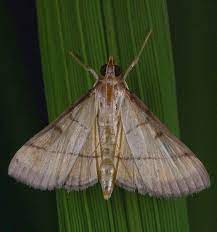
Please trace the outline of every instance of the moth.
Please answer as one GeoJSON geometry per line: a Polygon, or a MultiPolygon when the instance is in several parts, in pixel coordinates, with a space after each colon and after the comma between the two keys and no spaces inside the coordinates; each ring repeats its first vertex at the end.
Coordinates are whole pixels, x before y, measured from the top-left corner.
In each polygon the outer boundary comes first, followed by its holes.
{"type": "Polygon", "coordinates": [[[109,199],[111,195],[115,185],[122,187],[127,190],[138,191],[139,193],[159,197],[174,197],[186,195],[202,190],[210,185],[209,175],[203,165],[190,149],[174,136],[170,132],[137,96],[129,91],[125,79],[138,62],[144,48],[151,34],[151,30],[146,37],[138,54],[123,75],[119,66],[115,64],[113,57],[109,57],[108,63],[101,66],[100,75],[90,67],[81,62],[77,56],[71,52],[72,56],[84,69],[92,74],[96,79],[94,86],[89,92],[64,112],[55,120],[23,145],[14,156],[9,166],[9,175],[22,182],[32,187],[44,190],[51,190],[57,188],[63,188],[69,190],[82,190],[99,182],[102,188],[104,199],[109,199]]]}

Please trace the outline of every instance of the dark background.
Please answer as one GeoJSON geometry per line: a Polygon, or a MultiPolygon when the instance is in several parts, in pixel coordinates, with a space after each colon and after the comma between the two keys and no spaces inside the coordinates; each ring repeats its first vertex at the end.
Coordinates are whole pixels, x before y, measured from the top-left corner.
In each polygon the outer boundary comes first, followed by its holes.
{"type": "Polygon", "coordinates": [[[7,176],[7,170],[10,160],[16,151],[25,141],[48,123],[47,116],[45,99],[44,95],[40,59],[40,55],[37,31],[37,19],[35,5],[34,1],[9,1],[0,1],[0,24],[1,32],[0,41],[1,60],[0,64],[1,80],[0,98],[1,104],[1,126],[0,135],[2,139],[0,141],[1,152],[0,159],[0,180],[1,186],[0,195],[0,231],[4,232],[43,231],[58,231],[58,221],[56,212],[55,197],[55,192],[45,192],[37,191],[16,182],[7,176]]]}
{"type": "MultiPolygon", "coordinates": [[[[10,160],[18,148],[30,137],[47,124],[46,104],[43,89],[42,75],[40,61],[40,55],[37,32],[37,19],[35,5],[35,1],[16,1],[9,0],[0,2],[0,33],[0,44],[1,58],[0,67],[1,79],[0,90],[1,111],[0,120],[1,124],[0,133],[1,138],[0,147],[0,181],[1,185],[0,194],[0,231],[57,231],[58,227],[54,193],[44,192],[33,190],[16,182],[7,176],[7,168],[10,160]]],[[[210,0],[206,1],[176,1],[168,0],[168,4],[177,86],[177,94],[180,126],[182,140],[196,152],[207,168],[211,176],[212,188],[188,199],[190,231],[216,231],[217,225],[216,206],[217,202],[216,198],[217,194],[216,180],[217,172],[217,142],[216,137],[217,125],[216,121],[217,71],[216,65],[217,41],[217,36],[215,22],[217,18],[217,4],[210,0]]]]}

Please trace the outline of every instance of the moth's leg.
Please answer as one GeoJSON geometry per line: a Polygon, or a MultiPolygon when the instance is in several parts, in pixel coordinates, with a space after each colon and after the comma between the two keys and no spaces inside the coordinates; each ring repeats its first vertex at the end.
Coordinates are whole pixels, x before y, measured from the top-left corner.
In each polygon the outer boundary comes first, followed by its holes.
{"type": "Polygon", "coordinates": [[[95,70],[90,67],[89,65],[85,64],[79,59],[77,55],[76,55],[71,51],[68,53],[74,58],[77,63],[83,67],[86,71],[91,73],[94,77],[97,81],[98,79],[98,75],[95,70]]]}
{"type": "Polygon", "coordinates": [[[128,67],[123,77],[123,79],[127,79],[126,78],[130,72],[135,66],[137,64],[142,53],[152,32],[152,30],[150,30],[146,37],[145,38],[145,39],[140,50],[138,54],[132,62],[128,67]]]}

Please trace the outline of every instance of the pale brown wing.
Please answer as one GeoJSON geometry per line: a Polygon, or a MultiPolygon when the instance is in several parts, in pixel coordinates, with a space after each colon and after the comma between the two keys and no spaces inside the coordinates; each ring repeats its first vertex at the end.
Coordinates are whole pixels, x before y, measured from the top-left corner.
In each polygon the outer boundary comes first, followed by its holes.
{"type": "Polygon", "coordinates": [[[96,161],[96,152],[95,148],[98,142],[94,132],[95,130],[95,124],[98,107],[97,106],[94,91],[90,91],[87,95],[66,111],[52,123],[28,141],[25,145],[20,148],[11,161],[8,172],[12,177],[33,187],[41,189],[51,189],[63,187],[70,189],[82,189],[97,182],[96,161]]]}
{"type": "Polygon", "coordinates": [[[143,194],[148,193],[155,196],[163,196],[167,197],[184,195],[202,190],[210,185],[209,177],[203,165],[196,157],[193,152],[174,136],[169,131],[148,109],[136,96],[128,92],[127,92],[122,104],[121,113],[121,117],[124,133],[123,148],[119,155],[120,162],[119,163],[117,178],[117,184],[128,189],[137,190],[143,194]]]}

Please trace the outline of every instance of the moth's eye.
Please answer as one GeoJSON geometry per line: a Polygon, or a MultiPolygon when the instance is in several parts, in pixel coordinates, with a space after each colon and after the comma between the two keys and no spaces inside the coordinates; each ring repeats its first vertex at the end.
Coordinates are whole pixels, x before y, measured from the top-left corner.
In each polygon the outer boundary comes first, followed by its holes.
{"type": "Polygon", "coordinates": [[[115,66],[115,76],[119,76],[122,72],[120,66],[116,65],[115,66]]]}
{"type": "Polygon", "coordinates": [[[106,72],[107,64],[105,64],[101,66],[100,70],[100,74],[103,76],[107,75],[106,74],[106,72]]]}

